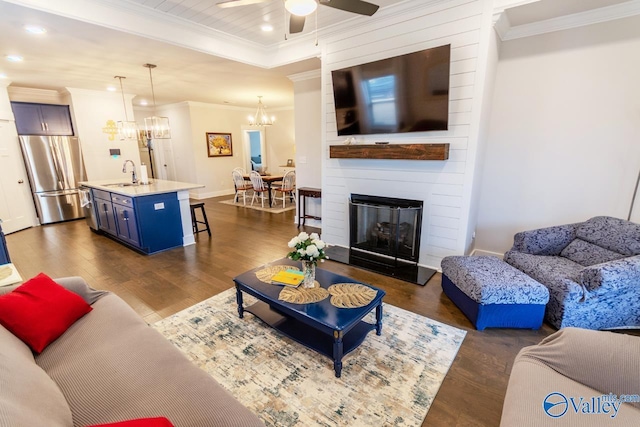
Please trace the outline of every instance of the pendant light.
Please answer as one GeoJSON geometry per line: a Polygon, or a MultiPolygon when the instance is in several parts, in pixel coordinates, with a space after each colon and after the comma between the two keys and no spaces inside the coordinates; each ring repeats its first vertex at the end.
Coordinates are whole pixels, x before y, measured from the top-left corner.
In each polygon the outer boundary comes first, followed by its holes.
{"type": "Polygon", "coordinates": [[[128,118],[126,104],[123,87],[122,80],[123,79],[127,78],[122,76],[115,76],[113,77],[119,79],[122,97],[125,116],[125,121],[117,121],[117,127],[118,133],[120,140],[130,139],[128,140],[138,139],[138,127],[136,121],[128,121],[128,118]]]}
{"type": "Polygon", "coordinates": [[[144,67],[148,68],[150,77],[151,86],[153,102],[153,116],[145,118],[144,120],[147,133],[153,139],[171,139],[171,134],[168,117],[163,117],[155,116],[155,110],[156,106],[154,89],[152,75],[152,69],[158,67],[153,64],[144,64],[144,67]]]}
{"type": "Polygon", "coordinates": [[[275,118],[274,116],[268,117],[265,106],[262,103],[262,96],[258,96],[259,102],[258,100],[258,105],[257,110],[254,116],[249,116],[250,126],[269,126],[274,124],[275,118]]]}

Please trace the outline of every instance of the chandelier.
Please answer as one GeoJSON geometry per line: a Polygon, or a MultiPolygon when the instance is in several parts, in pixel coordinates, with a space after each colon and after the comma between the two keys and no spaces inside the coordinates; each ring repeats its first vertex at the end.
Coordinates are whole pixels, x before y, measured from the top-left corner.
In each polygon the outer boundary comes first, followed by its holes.
{"type": "Polygon", "coordinates": [[[153,64],[144,64],[144,67],[148,68],[150,77],[151,86],[153,102],[153,115],[144,119],[147,134],[153,139],[171,139],[171,132],[168,117],[163,117],[155,116],[155,110],[156,106],[154,89],[152,75],[152,69],[158,67],[153,64]]]}
{"type": "Polygon", "coordinates": [[[317,6],[317,2],[314,0],[285,0],[285,9],[294,15],[301,16],[308,16],[316,10],[317,6]]]}
{"type": "Polygon", "coordinates": [[[126,104],[123,87],[122,80],[126,78],[122,76],[115,76],[113,77],[119,79],[122,97],[125,116],[125,121],[117,121],[117,130],[120,140],[130,139],[138,139],[138,127],[136,121],[128,121],[128,118],[126,104]]]}
{"type": "Polygon", "coordinates": [[[275,118],[274,116],[268,117],[264,104],[262,104],[262,96],[258,96],[259,101],[258,102],[258,106],[255,115],[248,117],[250,122],[250,126],[269,126],[274,124],[275,118]]]}

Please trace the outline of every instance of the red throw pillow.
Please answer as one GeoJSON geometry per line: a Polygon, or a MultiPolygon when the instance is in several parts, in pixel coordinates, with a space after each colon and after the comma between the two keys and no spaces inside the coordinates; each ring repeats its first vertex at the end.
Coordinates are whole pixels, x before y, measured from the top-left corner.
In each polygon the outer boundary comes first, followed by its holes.
{"type": "Polygon", "coordinates": [[[41,353],[48,345],[59,337],[74,323],[80,318],[92,310],[91,306],[86,303],[83,298],[59,285],[46,275],[41,273],[13,291],[0,297],[0,322],[3,326],[28,345],[37,353],[41,353]]]}
{"type": "Polygon", "coordinates": [[[160,417],[156,418],[148,418],[131,420],[112,423],[89,426],[90,427],[174,427],[172,423],[168,419],[164,417],[160,417]]]}

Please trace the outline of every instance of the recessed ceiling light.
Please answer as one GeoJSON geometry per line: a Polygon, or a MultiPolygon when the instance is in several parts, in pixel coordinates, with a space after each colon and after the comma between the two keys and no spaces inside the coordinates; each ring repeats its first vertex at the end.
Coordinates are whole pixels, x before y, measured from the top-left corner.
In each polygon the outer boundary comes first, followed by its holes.
{"type": "Polygon", "coordinates": [[[7,77],[8,76],[4,73],[0,73],[0,79],[6,79],[7,77]]]}
{"type": "Polygon", "coordinates": [[[108,86],[107,89],[107,91],[113,92],[116,91],[116,88],[112,86],[108,86]]]}
{"type": "Polygon", "coordinates": [[[18,55],[7,55],[6,58],[8,61],[13,62],[21,62],[23,59],[23,57],[18,55]]]}
{"type": "Polygon", "coordinates": [[[148,101],[144,100],[141,100],[139,104],[142,106],[146,106],[148,105],[148,101]]]}
{"type": "Polygon", "coordinates": [[[260,27],[262,31],[266,32],[270,32],[274,29],[272,25],[270,24],[264,23],[266,24],[262,24],[261,27],[260,27]]]}
{"type": "Polygon", "coordinates": [[[44,28],[39,26],[33,25],[26,25],[24,28],[26,31],[32,34],[43,34],[47,32],[48,31],[44,28]]]}

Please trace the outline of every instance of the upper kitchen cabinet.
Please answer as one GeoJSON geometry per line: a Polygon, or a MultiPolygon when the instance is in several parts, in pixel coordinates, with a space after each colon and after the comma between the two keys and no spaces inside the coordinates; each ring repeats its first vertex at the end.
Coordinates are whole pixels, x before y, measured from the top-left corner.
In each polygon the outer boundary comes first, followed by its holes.
{"type": "Polygon", "coordinates": [[[67,105],[44,104],[20,102],[11,102],[12,109],[14,114],[18,135],[63,135],[70,136],[74,135],[69,108],[67,105]]]}

